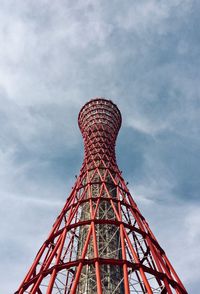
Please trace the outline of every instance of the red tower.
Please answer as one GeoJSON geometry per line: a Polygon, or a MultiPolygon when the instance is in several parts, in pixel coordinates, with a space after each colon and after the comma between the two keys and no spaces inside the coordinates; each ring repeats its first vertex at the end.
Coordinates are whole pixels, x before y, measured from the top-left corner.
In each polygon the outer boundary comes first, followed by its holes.
{"type": "Polygon", "coordinates": [[[48,237],[40,249],[28,273],[16,293],[36,293],[73,294],[77,293],[86,294],[102,293],[106,294],[151,293],[180,293],[187,293],[179,278],[149,227],[130,194],[118,168],[115,157],[115,143],[121,124],[121,115],[118,107],[109,100],[98,98],[86,103],[79,113],[78,123],[84,139],[85,152],[83,164],[80,173],[63,209],[57,218],[48,237]]]}

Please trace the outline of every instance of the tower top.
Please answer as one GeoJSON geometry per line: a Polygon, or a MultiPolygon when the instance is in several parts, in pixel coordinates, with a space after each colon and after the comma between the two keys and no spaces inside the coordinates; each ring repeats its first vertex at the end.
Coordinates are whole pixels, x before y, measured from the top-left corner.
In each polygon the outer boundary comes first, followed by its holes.
{"type": "Polygon", "coordinates": [[[91,100],[84,105],[81,109],[79,113],[78,119],[78,123],[83,136],[93,127],[100,125],[105,127],[105,130],[116,138],[116,137],[121,126],[122,119],[120,111],[117,106],[116,104],[115,104],[110,100],[100,97],[102,98],[96,98],[91,100]]]}
{"type": "Polygon", "coordinates": [[[99,155],[100,153],[104,154],[105,158],[104,160],[110,160],[112,157],[115,161],[115,143],[121,124],[122,119],[121,114],[117,106],[110,100],[103,98],[97,98],[91,100],[84,105],[81,110],[78,117],[78,122],[81,132],[83,136],[84,143],[85,157],[95,162],[99,160],[99,155]]]}

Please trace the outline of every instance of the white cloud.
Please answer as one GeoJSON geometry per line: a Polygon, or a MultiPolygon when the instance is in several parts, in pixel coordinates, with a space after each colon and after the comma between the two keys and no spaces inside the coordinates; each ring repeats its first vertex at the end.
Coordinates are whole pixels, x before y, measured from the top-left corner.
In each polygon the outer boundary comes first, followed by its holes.
{"type": "Polygon", "coordinates": [[[193,244],[198,244],[200,237],[200,208],[199,206],[195,206],[193,207],[188,207],[185,219],[185,226],[186,230],[188,233],[187,243],[191,246],[193,244]]]}
{"type": "MultiPolygon", "coordinates": [[[[148,38],[148,33],[157,33],[160,35],[166,34],[171,30],[170,25],[168,22],[172,15],[174,10],[179,12],[176,14],[178,17],[182,17],[187,14],[192,5],[190,1],[186,0],[169,1],[165,2],[161,1],[160,2],[153,0],[155,1],[138,1],[131,3],[127,3],[126,9],[122,10],[122,13],[117,15],[117,22],[119,26],[129,31],[133,31],[142,37],[144,36],[144,33],[147,33],[146,37],[148,38]]],[[[176,21],[175,25],[179,23],[176,21]]]]}
{"type": "Polygon", "coordinates": [[[198,285],[199,277],[199,267],[200,259],[199,250],[197,245],[200,241],[200,206],[190,205],[176,200],[175,196],[170,194],[170,190],[162,191],[160,194],[160,201],[158,198],[156,187],[149,185],[141,187],[136,186],[132,195],[149,224],[159,243],[166,253],[173,266],[188,290],[191,289],[195,289],[195,285],[198,285]],[[162,198],[166,193],[169,198],[168,200],[167,197],[162,198]]]}
{"type": "Polygon", "coordinates": [[[1,254],[0,252],[1,259],[4,265],[0,270],[1,278],[1,291],[4,293],[13,293],[17,288],[23,277],[26,273],[28,267],[32,262],[38,250],[46,238],[51,227],[63,205],[64,201],[59,201],[48,199],[44,200],[26,197],[25,196],[21,197],[15,194],[4,194],[0,199],[1,224],[1,254]]]}

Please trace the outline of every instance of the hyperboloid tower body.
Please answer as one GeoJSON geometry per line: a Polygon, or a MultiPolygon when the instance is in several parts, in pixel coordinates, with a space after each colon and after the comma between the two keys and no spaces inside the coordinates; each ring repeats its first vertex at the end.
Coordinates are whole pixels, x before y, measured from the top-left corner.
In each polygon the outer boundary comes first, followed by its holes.
{"type": "Polygon", "coordinates": [[[121,115],[118,107],[109,100],[98,98],[85,104],[79,114],[78,123],[83,136],[85,151],[83,164],[80,173],[63,209],[57,218],[48,237],[40,249],[27,275],[16,293],[18,294],[27,293],[81,294],[122,294],[137,293],[188,294],[165,254],[152,233],[145,219],[140,212],[129,191],[122,177],[117,165],[115,155],[115,143],[121,124],[121,115]]]}

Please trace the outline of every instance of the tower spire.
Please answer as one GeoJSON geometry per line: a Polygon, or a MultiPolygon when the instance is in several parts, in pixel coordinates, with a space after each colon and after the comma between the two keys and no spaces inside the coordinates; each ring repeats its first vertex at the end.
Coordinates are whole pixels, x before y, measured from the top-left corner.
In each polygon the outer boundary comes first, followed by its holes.
{"type": "Polygon", "coordinates": [[[78,119],[79,126],[83,136],[84,144],[84,159],[80,174],[77,178],[74,188],[69,196],[63,209],[57,218],[48,237],[40,249],[28,273],[16,293],[20,294],[24,293],[39,294],[44,293],[73,294],[77,293],[84,294],[108,294],[137,293],[188,294],[165,254],[150,229],[145,219],[142,215],[132,197],[123,179],[116,163],[115,150],[115,143],[121,124],[121,115],[119,109],[112,101],[101,98],[97,98],[86,103],[80,111],[78,119]]]}

